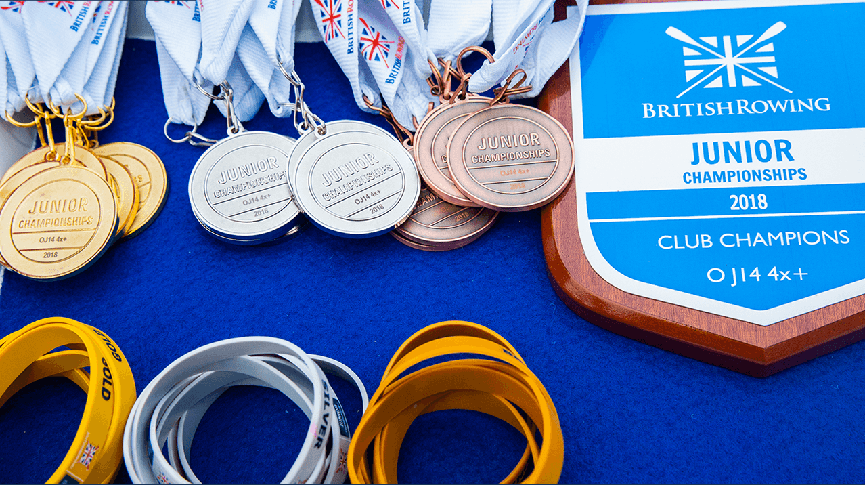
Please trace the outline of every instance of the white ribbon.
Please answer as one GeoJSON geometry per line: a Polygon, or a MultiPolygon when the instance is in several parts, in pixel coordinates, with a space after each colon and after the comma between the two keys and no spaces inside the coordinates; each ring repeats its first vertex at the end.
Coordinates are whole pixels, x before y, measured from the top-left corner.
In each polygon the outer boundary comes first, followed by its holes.
{"type": "MultiPolygon", "coordinates": [[[[125,8],[118,9],[115,1],[94,2],[93,13],[84,25],[80,26],[84,33],[49,91],[50,99],[56,104],[63,106],[72,106],[78,104],[75,94],[83,96],[87,104],[87,114],[95,114],[102,108],[108,79],[108,75],[119,60],[114,58],[116,48],[109,51],[108,55],[100,57],[113,25],[123,23],[122,19],[116,22],[118,13],[125,15],[125,8]],[[91,81],[91,75],[98,66],[98,70],[107,72],[98,81],[94,80],[89,91],[85,89],[85,84],[91,81]],[[101,58],[103,65],[97,65],[101,58]]],[[[114,34],[120,31],[114,28],[114,34]]]]}
{"type": "MultiPolygon", "coordinates": [[[[247,121],[253,118],[258,111],[264,99],[264,94],[255,84],[241,62],[239,56],[235,53],[226,75],[226,80],[234,91],[233,98],[233,108],[237,117],[240,121],[247,121]]],[[[217,102],[216,105],[225,118],[229,116],[227,104],[222,102],[217,102]]]]}
{"type": "Polygon", "coordinates": [[[294,56],[295,24],[302,0],[269,0],[257,2],[249,16],[249,22],[242,32],[237,48],[237,52],[250,77],[264,94],[274,115],[280,117],[288,116],[293,113],[290,103],[292,90],[291,85],[278,67],[280,61],[287,72],[294,70],[294,56]]]}
{"type": "Polygon", "coordinates": [[[3,83],[6,87],[3,104],[7,111],[14,112],[24,107],[23,95],[28,94],[32,101],[37,102],[49,99],[58,106],[70,107],[78,103],[76,95],[82,95],[88,104],[88,114],[97,113],[101,107],[110,104],[125,31],[127,6],[125,2],[109,1],[89,1],[83,2],[54,1],[48,2],[9,2],[0,9],[0,39],[4,50],[3,83]]]}
{"type": "Polygon", "coordinates": [[[255,0],[209,0],[202,2],[201,11],[201,58],[199,62],[200,71],[204,78],[210,81],[214,84],[218,84],[227,79],[228,71],[234,61],[234,55],[242,32],[247,23],[255,0]]]}
{"type": "Polygon", "coordinates": [[[201,14],[198,2],[153,2],[146,4],[146,16],[154,32],[156,43],[164,101],[170,121],[195,126],[201,124],[211,100],[195,88],[196,82],[202,83],[205,89],[212,88],[212,84],[204,83],[197,68],[201,46],[201,14]]]}
{"type": "Polygon", "coordinates": [[[494,55],[495,63],[485,61],[482,67],[474,73],[469,82],[469,90],[473,92],[483,92],[500,83],[516,69],[520,68],[526,71],[528,84],[532,85],[532,91],[516,97],[536,97],[545,84],[571,53],[582,28],[588,0],[578,0],[580,15],[553,23],[553,0],[493,0],[493,34],[496,50],[494,55]]]}
{"type": "MultiPolygon", "coordinates": [[[[170,121],[195,126],[202,122],[212,98],[199,91],[199,86],[208,93],[215,86],[227,80],[234,92],[233,98],[235,114],[240,121],[247,121],[256,114],[264,98],[261,90],[256,86],[236,52],[251,12],[257,2],[248,0],[200,0],[192,5],[187,2],[148,2],[146,13],[156,38],[164,100],[170,121]]],[[[217,106],[224,116],[228,116],[226,104],[217,102],[217,106]]]]}
{"type": "Polygon", "coordinates": [[[89,1],[81,2],[57,1],[48,3],[38,2],[28,2],[21,8],[21,15],[24,22],[26,37],[32,62],[35,69],[38,88],[43,99],[50,99],[57,104],[69,106],[75,101],[74,95],[67,95],[67,89],[80,94],[85,81],[81,78],[86,57],[76,56],[72,59],[74,53],[89,27],[97,2],[89,1]],[[55,90],[53,99],[48,96],[60,76],[64,68],[71,59],[73,64],[69,67],[75,74],[70,73],[69,77],[60,80],[62,92],[55,90]]]}
{"type": "Polygon", "coordinates": [[[403,126],[411,127],[413,117],[419,120],[426,114],[428,103],[436,100],[430,93],[425,79],[431,75],[430,61],[435,62],[435,58],[429,50],[426,41],[427,34],[420,11],[413,0],[359,0],[361,31],[359,39],[360,53],[366,62],[376,81],[382,96],[396,118],[403,126]]]}
{"type": "Polygon", "coordinates": [[[88,106],[93,105],[109,106],[113,97],[120,60],[123,48],[127,23],[128,2],[119,2],[115,2],[113,7],[116,11],[116,17],[102,39],[103,46],[99,56],[84,88],[84,97],[88,102],[88,106]]]}
{"type": "Polygon", "coordinates": [[[96,113],[99,108],[110,105],[110,99],[113,95],[113,84],[109,92],[108,85],[113,73],[119,65],[125,31],[128,3],[117,1],[102,1],[98,13],[94,16],[93,27],[95,32],[89,43],[90,47],[87,54],[87,64],[85,68],[85,77],[86,81],[82,94],[88,105],[88,113],[96,113]]]}
{"type": "Polygon", "coordinates": [[[358,16],[358,0],[309,0],[319,31],[326,45],[344,73],[350,81],[355,102],[363,110],[370,111],[363,99],[364,95],[376,104],[380,104],[379,96],[374,77],[367,64],[359,62],[360,51],[358,39],[361,33],[358,16]]]}
{"type": "Polygon", "coordinates": [[[365,111],[372,111],[363,100],[363,93],[375,105],[381,105],[378,92],[388,105],[398,121],[405,126],[412,126],[412,118],[422,119],[425,114],[429,102],[436,100],[430,95],[426,79],[431,73],[428,61],[436,60],[427,46],[427,32],[423,24],[421,9],[413,0],[309,0],[323,39],[352,85],[356,104],[365,111]],[[359,61],[358,56],[362,57],[364,62],[359,61]]]}
{"type": "Polygon", "coordinates": [[[472,0],[468,2],[464,0],[433,0],[430,7],[429,20],[429,47],[434,55],[445,60],[453,60],[458,53],[466,47],[480,45],[487,37],[490,25],[490,18],[492,10],[492,0],[472,0]]]}
{"type": "MultiPolygon", "coordinates": [[[[263,91],[256,86],[237,53],[238,44],[256,3],[266,5],[266,1],[242,0],[210,0],[202,4],[201,29],[202,37],[201,58],[199,62],[199,69],[203,78],[216,86],[226,80],[233,90],[233,108],[239,121],[248,121],[256,114],[264,99],[263,91]]],[[[215,103],[223,116],[229,117],[227,103],[215,103]]]]}
{"type": "MultiPolygon", "coordinates": [[[[9,88],[7,76],[7,72],[12,70],[8,67],[8,61],[1,35],[0,37],[0,56],[0,87],[3,91],[0,95],[0,107],[1,107],[8,111],[9,105],[7,104],[9,88]]],[[[5,120],[6,117],[5,112],[2,115],[5,120]]],[[[16,111],[12,110],[10,114],[10,115],[16,111]]]]}
{"type": "MultiPolygon", "coordinates": [[[[5,8],[0,10],[0,38],[3,42],[7,65],[2,68],[7,70],[6,95],[5,108],[10,114],[20,110],[25,106],[24,96],[33,84],[35,80],[35,71],[31,58],[25,32],[24,22],[21,12],[24,7],[24,2],[9,5],[5,8]]],[[[37,93],[30,93],[34,97],[33,101],[39,101],[37,93]]]]}

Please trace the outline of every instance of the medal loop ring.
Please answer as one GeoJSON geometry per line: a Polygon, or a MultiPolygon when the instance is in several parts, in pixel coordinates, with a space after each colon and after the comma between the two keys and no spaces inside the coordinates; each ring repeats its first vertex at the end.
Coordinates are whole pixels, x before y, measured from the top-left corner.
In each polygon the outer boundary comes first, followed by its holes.
{"type": "Polygon", "coordinates": [[[233,100],[233,89],[227,81],[223,81],[220,85],[226,108],[227,132],[228,136],[234,135],[244,131],[244,129],[237,115],[233,100]]]}
{"type": "MultiPolygon", "coordinates": [[[[444,86],[443,78],[438,68],[432,61],[428,61],[432,74],[426,81],[430,88],[430,94],[434,96],[441,96],[443,91],[442,87],[444,86]]],[[[442,62],[440,58],[438,62],[442,62]]]]}
{"type": "MultiPolygon", "coordinates": [[[[46,130],[50,133],[50,122],[48,121],[51,114],[31,102],[29,98],[29,93],[25,93],[24,99],[26,104],[34,115],[34,121],[23,123],[16,120],[10,115],[8,111],[4,110],[4,118],[11,124],[16,127],[25,128],[36,127],[36,131],[39,137],[40,142],[40,146],[47,146],[46,137],[40,125],[39,124],[40,120],[45,120],[46,126],[46,130]]],[[[55,153],[53,146],[53,140],[51,140],[51,148],[50,153],[55,153]]],[[[51,155],[52,159],[55,155],[51,155]]]]}
{"type": "MultiPolygon", "coordinates": [[[[38,106],[33,104],[29,98],[29,90],[25,95],[25,102],[30,110],[37,115],[37,120],[40,119],[45,120],[45,134],[41,129],[37,127],[37,133],[40,140],[41,146],[47,146],[48,144],[46,137],[50,138],[51,132],[50,119],[51,113],[46,111],[38,106]]],[[[53,146],[53,138],[50,142],[51,150],[48,152],[56,154],[53,146]]],[[[12,119],[7,116],[7,120],[12,119]]]]}
{"type": "Polygon", "coordinates": [[[494,89],[494,98],[489,102],[490,106],[494,105],[500,102],[509,103],[509,96],[526,93],[531,91],[532,87],[531,85],[523,85],[528,77],[526,72],[522,69],[517,68],[511,73],[500,88],[494,89]],[[511,86],[512,81],[520,74],[523,76],[515,83],[511,86]]]}
{"type": "Polygon", "coordinates": [[[197,132],[198,125],[193,125],[193,129],[185,133],[183,138],[177,139],[172,138],[168,133],[168,126],[173,123],[176,124],[183,124],[170,118],[169,118],[164,125],[164,136],[170,141],[174,143],[184,143],[189,142],[191,146],[204,147],[209,147],[216,143],[216,140],[205,137],[197,132]]]}
{"type": "MultiPolygon", "coordinates": [[[[233,89],[226,80],[219,84],[220,91],[218,95],[214,95],[202,87],[196,80],[192,82],[198,90],[213,101],[224,101],[226,105],[227,135],[229,136],[237,134],[245,130],[237,117],[233,102],[233,89]]],[[[196,136],[194,129],[192,133],[186,133],[192,138],[204,138],[196,136]]],[[[216,142],[205,138],[206,143],[212,144],[216,142]]],[[[195,146],[211,146],[209,145],[197,145],[191,141],[189,142],[195,146]]],[[[190,140],[188,137],[182,141],[190,140]]]]}
{"type": "MultiPolygon", "coordinates": [[[[65,146],[66,150],[60,162],[66,164],[75,163],[75,132],[74,123],[82,120],[87,110],[87,103],[81,95],[75,93],[74,95],[83,106],[82,110],[78,113],[70,115],[69,111],[62,113],[62,108],[54,105],[50,98],[47,102],[49,108],[53,113],[56,118],[62,116],[66,134],[65,146]]],[[[50,123],[46,123],[46,126],[50,126],[50,123]]],[[[71,107],[68,109],[71,111],[71,107]]]]}
{"type": "Polygon", "coordinates": [[[382,98],[382,107],[377,107],[364,93],[363,100],[367,107],[381,115],[385,118],[392,127],[400,142],[407,150],[411,150],[414,143],[414,134],[400,123],[398,121],[392,111],[385,103],[382,98]]]}
{"type": "Polygon", "coordinates": [[[304,101],[305,86],[297,73],[293,70],[289,73],[283,66],[279,56],[277,66],[287,80],[292,84],[295,101],[294,103],[285,103],[283,105],[292,107],[294,124],[299,134],[303,135],[312,131],[316,131],[319,135],[324,136],[327,132],[325,123],[315,114],[310,110],[308,105],[304,101]]]}
{"type": "Polygon", "coordinates": [[[98,108],[100,115],[96,118],[88,120],[83,119],[78,122],[76,128],[76,134],[79,143],[86,148],[95,148],[99,144],[95,134],[113,124],[114,114],[115,101],[112,96],[111,105],[98,108]]]}
{"type": "Polygon", "coordinates": [[[464,99],[468,92],[468,82],[472,75],[473,74],[465,72],[465,71],[462,65],[462,59],[471,52],[478,52],[485,56],[490,63],[494,63],[495,59],[489,51],[482,47],[478,46],[468,46],[459,53],[456,60],[457,74],[460,79],[460,84],[454,92],[454,96],[449,101],[451,104],[455,102],[456,98],[464,99]]]}
{"type": "Polygon", "coordinates": [[[193,80],[193,83],[198,90],[203,94],[209,98],[214,101],[221,101],[225,99],[221,88],[219,95],[214,95],[202,87],[197,81],[193,80]]]}

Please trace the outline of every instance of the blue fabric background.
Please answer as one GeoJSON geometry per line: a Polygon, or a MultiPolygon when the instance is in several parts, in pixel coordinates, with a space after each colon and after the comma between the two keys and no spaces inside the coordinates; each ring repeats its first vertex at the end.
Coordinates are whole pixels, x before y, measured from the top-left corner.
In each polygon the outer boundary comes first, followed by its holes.
{"type": "MultiPolygon", "coordinates": [[[[167,142],[161,131],[165,120],[154,43],[130,40],[125,46],[116,93],[117,115],[114,124],[100,135],[103,142],[130,141],[151,147],[165,162],[171,183],[166,207],[153,225],[136,238],[118,244],[84,273],[66,280],[44,284],[7,272],[0,296],[0,332],[6,334],[42,317],[61,315],[91,324],[114,337],[130,361],[139,390],[174,359],[198,346],[228,337],[262,335],[288,339],[308,351],[336,358],[356,370],[372,394],[389,359],[405,338],[426,325],[449,319],[469,320],[491,327],[513,343],[547,388],[558,409],[565,440],[564,482],[862,482],[865,478],[862,402],[865,371],[860,363],[865,344],[859,343],[765,379],[756,379],[681,357],[604,331],[577,317],[555,296],[547,276],[540,235],[540,211],[502,215],[491,232],[465,248],[441,254],[412,250],[388,236],[357,240],[334,237],[312,227],[284,243],[258,247],[229,246],[205,234],[191,213],[186,189],[189,172],[204,149],[167,142]]],[[[193,444],[192,465],[204,482],[275,482],[288,470],[307,425],[300,410],[276,391],[246,387],[228,392],[206,415],[193,444]]],[[[407,482],[491,482],[501,480],[516,462],[525,444],[520,435],[495,419],[452,410],[420,418],[411,429],[400,456],[400,479],[407,482]]],[[[45,480],[58,464],[76,431],[85,395],[63,379],[50,379],[27,387],[0,410],[0,481],[32,482],[45,480]]],[[[359,119],[386,127],[383,119],[360,112],[351,101],[349,84],[322,44],[297,44],[297,70],[306,83],[309,104],[324,120],[359,119]]],[[[265,107],[246,128],[296,135],[290,120],[274,118],[265,107]]],[[[359,399],[347,384],[337,387],[354,427],[359,419],[359,399]]],[[[214,110],[200,131],[214,138],[224,134],[224,121],[214,110]]],[[[129,480],[123,469],[117,481],[129,480]]]]}

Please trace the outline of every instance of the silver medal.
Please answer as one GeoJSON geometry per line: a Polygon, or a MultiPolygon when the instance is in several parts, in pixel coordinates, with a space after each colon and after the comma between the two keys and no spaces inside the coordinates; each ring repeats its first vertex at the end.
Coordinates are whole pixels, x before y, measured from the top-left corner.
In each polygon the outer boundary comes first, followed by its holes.
{"type": "Polygon", "coordinates": [[[295,144],[293,139],[275,133],[255,131],[244,131],[219,141],[208,149],[199,159],[192,171],[189,184],[189,196],[193,212],[201,224],[211,233],[226,241],[244,244],[258,244],[283,236],[295,225],[299,210],[294,200],[286,175],[288,160],[295,144]]]}
{"type": "Polygon", "coordinates": [[[298,142],[288,164],[287,174],[299,206],[316,225],[329,232],[346,237],[370,237],[385,233],[405,221],[415,207],[420,191],[420,180],[413,158],[395,138],[382,129],[367,123],[346,120],[326,123],[326,135],[318,135],[315,131],[305,134],[298,142]]]}

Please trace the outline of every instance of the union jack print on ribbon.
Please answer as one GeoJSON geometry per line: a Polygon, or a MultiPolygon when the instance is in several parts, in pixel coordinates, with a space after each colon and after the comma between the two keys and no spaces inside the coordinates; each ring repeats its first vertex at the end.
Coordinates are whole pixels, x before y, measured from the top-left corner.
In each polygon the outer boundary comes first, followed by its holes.
{"type": "Polygon", "coordinates": [[[24,3],[24,0],[20,0],[18,1],[7,1],[4,5],[0,5],[0,10],[8,10],[14,13],[19,13],[21,7],[24,3]]]}
{"type": "Polygon", "coordinates": [[[179,0],[163,0],[163,3],[166,3],[174,5],[183,6],[190,8],[187,1],[179,0]]]}
{"type": "Polygon", "coordinates": [[[75,2],[70,0],[62,0],[58,1],[39,1],[39,3],[45,3],[71,15],[75,5],[75,2]]]}
{"type": "Polygon", "coordinates": [[[345,37],[342,31],[342,5],[341,0],[313,0],[319,6],[320,20],[324,27],[324,39],[326,43],[338,37],[345,37]]]}
{"type": "Polygon", "coordinates": [[[94,445],[90,443],[87,443],[79,459],[79,463],[83,464],[88,470],[92,462],[99,447],[94,445]]]}
{"type": "Polygon", "coordinates": [[[360,20],[362,27],[361,34],[359,41],[361,52],[370,61],[378,61],[383,62],[388,69],[387,56],[389,52],[390,48],[389,44],[393,44],[393,41],[388,41],[383,35],[368,24],[365,19],[361,18],[360,20]]]}
{"type": "Polygon", "coordinates": [[[400,5],[390,0],[381,0],[382,5],[385,10],[389,7],[393,6],[399,10],[401,9],[400,5]]]}

